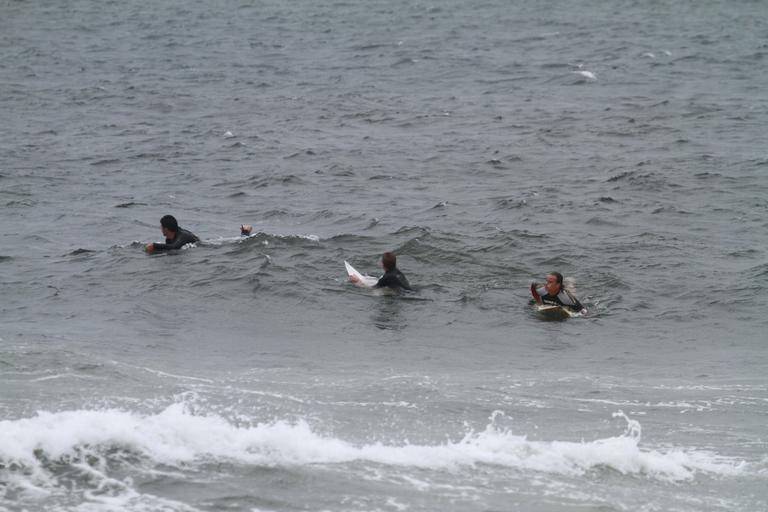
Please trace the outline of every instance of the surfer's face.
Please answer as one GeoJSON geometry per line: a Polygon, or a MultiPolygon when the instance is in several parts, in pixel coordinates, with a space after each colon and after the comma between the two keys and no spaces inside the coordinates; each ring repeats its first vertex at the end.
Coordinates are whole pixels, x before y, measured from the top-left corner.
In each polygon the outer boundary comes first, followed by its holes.
{"type": "Polygon", "coordinates": [[[161,231],[163,235],[166,239],[173,239],[175,234],[174,232],[167,228],[161,225],[161,231]]]}
{"type": "Polygon", "coordinates": [[[560,285],[557,281],[557,277],[553,275],[548,275],[546,278],[546,282],[545,286],[547,291],[550,295],[557,295],[560,290],[560,285]]]}

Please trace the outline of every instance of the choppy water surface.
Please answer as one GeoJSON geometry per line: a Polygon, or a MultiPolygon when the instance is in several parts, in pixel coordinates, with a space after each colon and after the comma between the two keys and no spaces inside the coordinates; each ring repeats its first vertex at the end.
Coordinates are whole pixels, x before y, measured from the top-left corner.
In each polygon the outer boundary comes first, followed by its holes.
{"type": "Polygon", "coordinates": [[[0,510],[218,510],[285,511],[600,510],[753,511],[768,508],[766,333],[768,164],[763,128],[768,124],[765,7],[759,2],[604,2],[531,4],[522,2],[195,3],[167,2],[1,2],[0,7],[0,282],[0,510]],[[528,284],[554,269],[574,277],[590,315],[564,322],[544,322],[528,307],[528,284]],[[346,283],[343,260],[373,275],[385,250],[393,250],[417,292],[400,298],[367,292],[346,283]],[[142,244],[160,240],[159,217],[170,212],[204,241],[176,254],[147,256],[142,244]],[[237,237],[242,222],[254,224],[254,237],[237,237]]]}

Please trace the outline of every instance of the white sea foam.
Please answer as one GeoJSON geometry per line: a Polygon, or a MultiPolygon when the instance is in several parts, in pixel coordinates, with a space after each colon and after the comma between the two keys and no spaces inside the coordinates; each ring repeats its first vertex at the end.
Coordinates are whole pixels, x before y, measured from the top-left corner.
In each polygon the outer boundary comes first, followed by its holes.
{"type": "Polygon", "coordinates": [[[41,460],[74,460],[83,449],[100,452],[116,448],[134,451],[155,462],[170,465],[228,460],[248,464],[272,466],[343,463],[361,461],[397,466],[442,470],[452,470],[484,464],[531,471],[576,476],[598,468],[609,468],[624,474],[673,481],[694,479],[697,473],[729,475],[743,473],[745,464],[706,452],[694,450],[670,449],[663,451],[640,447],[640,424],[629,418],[627,432],[619,436],[583,442],[559,441],[532,441],[496,427],[493,421],[481,432],[466,432],[458,441],[422,445],[408,444],[357,444],[317,433],[303,420],[239,425],[217,415],[194,415],[182,404],[174,404],[157,414],[145,415],[118,410],[81,410],[58,412],[40,412],[34,417],[0,422],[0,462],[7,467],[20,465],[36,473],[45,472],[41,460]]]}

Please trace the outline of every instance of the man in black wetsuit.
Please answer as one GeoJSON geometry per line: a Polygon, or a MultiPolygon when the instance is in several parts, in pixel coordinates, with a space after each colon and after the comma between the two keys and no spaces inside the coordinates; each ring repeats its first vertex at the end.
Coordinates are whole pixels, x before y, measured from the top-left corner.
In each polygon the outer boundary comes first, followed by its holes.
{"type": "Polygon", "coordinates": [[[396,267],[396,257],[394,253],[390,252],[385,252],[382,257],[382,265],[385,271],[385,273],[373,288],[378,288],[387,287],[399,292],[402,289],[409,290],[413,290],[407,279],[400,270],[396,267]]]}
{"type": "Polygon", "coordinates": [[[540,304],[552,304],[561,306],[576,311],[580,311],[585,310],[584,306],[580,303],[572,293],[563,287],[563,277],[561,273],[557,272],[550,272],[546,278],[546,282],[543,287],[539,288],[536,282],[531,284],[531,292],[536,302],[540,304]]]}
{"type": "MultiPolygon", "coordinates": [[[[383,253],[382,263],[385,273],[373,287],[378,288],[387,287],[397,292],[401,290],[413,290],[405,276],[399,270],[396,266],[396,255],[390,252],[383,253]]],[[[359,282],[359,277],[352,275],[349,278],[350,281],[355,283],[359,282]]]]}
{"type": "Polygon", "coordinates": [[[172,215],[165,215],[161,220],[161,230],[166,239],[165,243],[151,243],[146,245],[145,249],[147,253],[159,252],[179,249],[187,244],[199,242],[199,238],[189,231],[182,229],[178,226],[177,220],[172,215]]]}

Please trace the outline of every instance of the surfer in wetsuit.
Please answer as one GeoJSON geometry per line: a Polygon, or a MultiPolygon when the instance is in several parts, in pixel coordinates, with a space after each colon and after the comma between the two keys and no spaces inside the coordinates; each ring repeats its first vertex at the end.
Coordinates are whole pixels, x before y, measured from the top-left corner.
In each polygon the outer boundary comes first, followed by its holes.
{"type": "Polygon", "coordinates": [[[531,292],[536,302],[540,304],[549,304],[562,306],[574,311],[581,311],[586,309],[570,291],[563,286],[563,277],[561,273],[557,272],[551,272],[546,277],[546,282],[543,287],[539,288],[537,283],[531,283],[531,292]]]}
{"type": "Polygon", "coordinates": [[[413,289],[404,275],[396,266],[396,257],[394,253],[390,252],[385,252],[382,257],[382,265],[385,271],[385,273],[378,281],[374,288],[388,287],[396,291],[403,289],[412,291],[413,289]]]}
{"type": "MultiPolygon", "coordinates": [[[[384,274],[373,287],[378,288],[387,287],[397,292],[401,290],[413,290],[404,274],[396,267],[396,257],[394,253],[390,252],[385,252],[382,257],[382,267],[386,270],[384,274]]],[[[352,282],[359,282],[358,276],[350,276],[349,279],[352,282]]]]}
{"type": "Polygon", "coordinates": [[[182,229],[178,226],[177,220],[172,215],[166,215],[161,218],[161,230],[166,239],[165,243],[151,243],[146,245],[145,249],[147,253],[159,252],[179,249],[187,244],[199,242],[199,238],[188,230],[182,229]]]}

